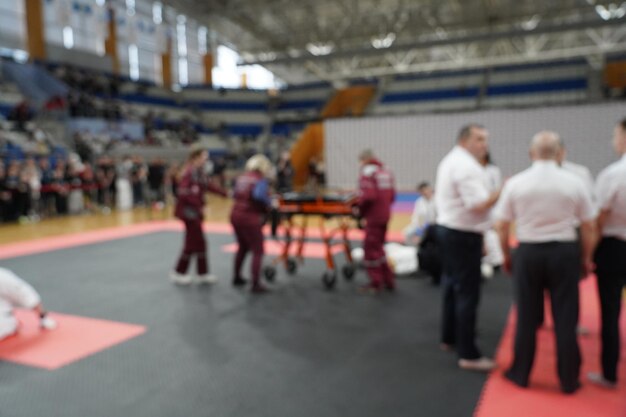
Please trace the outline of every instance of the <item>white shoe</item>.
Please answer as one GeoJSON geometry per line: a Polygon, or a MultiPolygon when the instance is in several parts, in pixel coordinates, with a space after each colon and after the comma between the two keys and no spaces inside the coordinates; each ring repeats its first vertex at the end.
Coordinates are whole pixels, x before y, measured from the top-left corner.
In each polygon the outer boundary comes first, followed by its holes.
{"type": "Polygon", "coordinates": [[[612,389],[616,389],[617,387],[617,383],[605,379],[601,373],[591,372],[590,371],[587,375],[587,379],[592,383],[598,386],[605,388],[612,389]]]}
{"type": "Polygon", "coordinates": [[[461,369],[480,372],[489,372],[494,369],[496,366],[495,362],[491,359],[485,357],[481,357],[481,358],[473,360],[463,359],[459,359],[458,365],[461,369]]]}
{"type": "Polygon", "coordinates": [[[181,274],[175,271],[171,271],[173,272],[170,272],[170,278],[172,282],[178,285],[189,285],[192,281],[192,276],[188,275],[181,274]]]}
{"type": "Polygon", "coordinates": [[[203,275],[198,275],[195,281],[199,284],[213,284],[217,282],[218,280],[217,276],[216,276],[212,274],[207,274],[203,275]]]}

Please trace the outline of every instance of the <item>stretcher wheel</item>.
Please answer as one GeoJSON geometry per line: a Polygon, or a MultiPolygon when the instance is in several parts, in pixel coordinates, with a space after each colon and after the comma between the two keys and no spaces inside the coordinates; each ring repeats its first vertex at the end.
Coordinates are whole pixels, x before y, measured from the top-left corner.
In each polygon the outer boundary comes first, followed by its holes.
{"type": "Polygon", "coordinates": [[[342,271],[343,277],[347,280],[352,280],[355,274],[355,267],[351,264],[347,264],[342,267],[342,271]]]}
{"type": "Polygon", "coordinates": [[[329,270],[324,273],[322,277],[322,280],[325,286],[325,288],[329,290],[334,288],[335,285],[337,280],[336,272],[333,270],[329,270]]]}
{"type": "Polygon", "coordinates": [[[295,260],[290,258],[286,260],[285,267],[288,274],[292,275],[296,273],[297,269],[297,264],[295,260]]]}
{"type": "Polygon", "coordinates": [[[276,274],[276,269],[272,266],[267,266],[263,268],[263,274],[265,278],[268,282],[273,282],[275,278],[276,274]]]}

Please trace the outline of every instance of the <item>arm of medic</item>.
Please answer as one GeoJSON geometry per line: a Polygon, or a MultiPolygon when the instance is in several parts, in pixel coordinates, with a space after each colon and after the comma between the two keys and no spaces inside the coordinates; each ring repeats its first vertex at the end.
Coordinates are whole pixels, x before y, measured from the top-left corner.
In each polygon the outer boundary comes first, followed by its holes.
{"type": "Polygon", "coordinates": [[[374,178],[370,176],[362,176],[359,180],[358,198],[355,205],[352,208],[353,216],[356,218],[358,227],[363,228],[362,220],[365,216],[373,201],[375,201],[378,197],[376,182],[374,178]]]}
{"type": "Polygon", "coordinates": [[[211,180],[208,180],[205,189],[209,192],[224,197],[228,197],[228,191],[223,188],[211,180]]]}

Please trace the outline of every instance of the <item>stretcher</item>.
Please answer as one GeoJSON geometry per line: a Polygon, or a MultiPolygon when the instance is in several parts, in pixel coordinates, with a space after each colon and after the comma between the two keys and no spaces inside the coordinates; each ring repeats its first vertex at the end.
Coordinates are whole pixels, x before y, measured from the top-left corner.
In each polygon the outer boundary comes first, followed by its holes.
{"type": "Polygon", "coordinates": [[[291,275],[297,273],[298,265],[304,262],[303,252],[307,239],[307,232],[310,218],[316,217],[318,221],[319,234],[323,243],[325,254],[326,269],[322,276],[322,282],[327,289],[333,289],[337,280],[337,272],[332,250],[336,239],[341,245],[346,261],[342,268],[342,273],[345,279],[349,280],[353,278],[356,269],[351,256],[351,247],[347,232],[355,225],[354,207],[358,197],[354,194],[337,194],[315,195],[304,193],[285,193],[279,197],[278,206],[271,211],[272,237],[278,238],[279,225],[284,234],[283,239],[279,240],[282,245],[281,255],[272,260],[263,270],[263,274],[268,281],[272,281],[276,274],[276,266],[280,264],[284,265],[286,272],[291,275]],[[295,254],[291,254],[293,245],[295,245],[295,254]],[[300,221],[296,222],[296,216],[300,221]]]}

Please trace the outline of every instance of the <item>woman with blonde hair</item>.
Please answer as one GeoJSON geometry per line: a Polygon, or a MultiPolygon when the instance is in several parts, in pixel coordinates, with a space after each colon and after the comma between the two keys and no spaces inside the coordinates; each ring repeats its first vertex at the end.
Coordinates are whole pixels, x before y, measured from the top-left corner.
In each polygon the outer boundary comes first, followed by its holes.
{"type": "Polygon", "coordinates": [[[209,181],[204,168],[208,158],[208,152],[205,148],[194,146],[179,173],[177,181],[175,216],[184,222],[185,228],[185,234],[184,247],[174,270],[170,276],[174,283],[183,285],[190,284],[193,278],[186,274],[192,257],[196,256],[198,280],[199,283],[216,283],[216,277],[208,273],[207,246],[202,228],[203,212],[205,200],[204,196],[207,191],[226,197],[226,191],[209,181]]]}
{"type": "Polygon", "coordinates": [[[264,217],[271,205],[268,179],[273,171],[273,167],[268,158],[260,154],[250,157],[245,166],[245,172],[236,179],[234,190],[234,203],[230,218],[238,243],[238,249],[234,262],[233,286],[243,286],[247,282],[241,275],[241,268],[248,252],[252,252],[253,256],[251,267],[252,293],[262,293],[268,290],[260,283],[260,271],[264,252],[262,227],[264,222],[264,217]]]}

